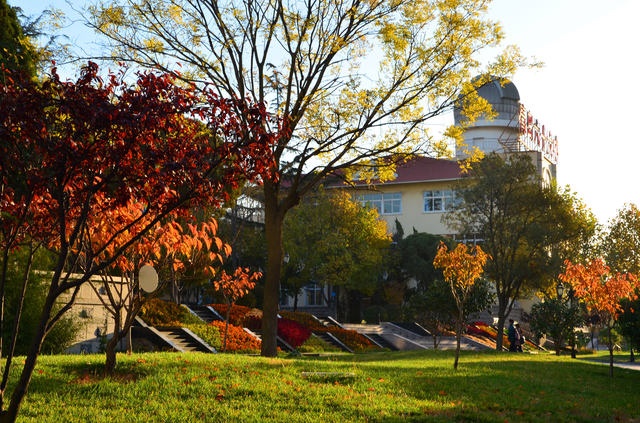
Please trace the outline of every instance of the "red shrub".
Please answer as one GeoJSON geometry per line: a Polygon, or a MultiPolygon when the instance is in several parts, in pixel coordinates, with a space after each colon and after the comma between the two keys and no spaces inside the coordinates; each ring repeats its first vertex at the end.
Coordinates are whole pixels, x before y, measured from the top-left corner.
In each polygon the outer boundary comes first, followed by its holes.
{"type": "Polygon", "coordinates": [[[294,348],[297,348],[305,342],[311,335],[311,330],[310,330],[297,322],[286,318],[280,318],[278,321],[278,335],[294,348]]]}

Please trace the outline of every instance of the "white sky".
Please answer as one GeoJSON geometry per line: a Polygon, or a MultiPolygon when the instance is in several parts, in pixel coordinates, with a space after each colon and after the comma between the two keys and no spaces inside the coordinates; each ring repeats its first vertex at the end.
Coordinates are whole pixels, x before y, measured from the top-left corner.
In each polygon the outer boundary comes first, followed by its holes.
{"type": "MultiPolygon", "coordinates": [[[[636,172],[639,167],[640,137],[631,125],[635,120],[635,103],[640,97],[640,87],[635,78],[640,28],[636,21],[640,13],[640,0],[494,0],[490,8],[490,17],[501,22],[507,37],[505,44],[517,44],[525,56],[534,56],[546,64],[542,69],[519,71],[513,78],[523,103],[538,120],[559,137],[558,182],[562,185],[569,185],[604,224],[626,203],[640,204],[640,189],[636,187],[636,172]]],[[[21,6],[27,14],[37,14],[49,5],[66,9],[65,0],[9,0],[9,4],[21,6]]],[[[72,35],[71,40],[86,42],[86,38],[72,35]]],[[[85,1],[74,1],[75,5],[85,1]]]]}
{"type": "Polygon", "coordinates": [[[521,101],[553,134],[558,136],[559,148],[558,180],[561,185],[569,185],[596,215],[603,224],[627,203],[640,204],[640,189],[637,185],[640,153],[640,138],[636,129],[629,124],[637,120],[637,102],[640,97],[640,87],[637,81],[638,42],[640,42],[640,27],[637,22],[640,11],[640,0],[495,0],[491,7],[491,16],[500,21],[507,36],[507,44],[517,44],[526,56],[532,55],[545,62],[544,68],[519,72],[512,78],[520,93],[521,101]]]}

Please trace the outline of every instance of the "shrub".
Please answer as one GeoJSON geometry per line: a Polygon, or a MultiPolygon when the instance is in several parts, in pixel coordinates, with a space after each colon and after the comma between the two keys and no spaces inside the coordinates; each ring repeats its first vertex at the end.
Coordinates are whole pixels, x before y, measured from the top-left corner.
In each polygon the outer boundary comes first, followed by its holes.
{"type": "Polygon", "coordinates": [[[141,308],[140,312],[140,316],[149,325],[161,327],[180,326],[184,323],[192,323],[197,322],[187,309],[175,303],[162,300],[157,298],[153,298],[145,303],[141,308]]]}
{"type": "Polygon", "coordinates": [[[324,332],[329,332],[354,351],[359,352],[371,349],[377,349],[378,347],[373,344],[366,337],[354,330],[349,330],[333,326],[326,326],[319,321],[311,314],[300,312],[293,312],[281,311],[280,314],[288,319],[293,320],[303,325],[312,331],[317,333],[324,332]]]}
{"type": "MultiPolygon", "coordinates": [[[[244,321],[245,317],[253,310],[246,306],[237,305],[237,304],[232,306],[229,316],[229,323],[238,326],[244,326],[244,321]]],[[[224,318],[226,318],[228,306],[225,304],[209,304],[213,308],[224,318]]]]}
{"type": "Polygon", "coordinates": [[[198,324],[189,324],[185,326],[209,345],[217,350],[221,348],[222,343],[222,339],[219,328],[216,326],[204,323],[198,324]]]}
{"type": "Polygon", "coordinates": [[[301,324],[293,320],[292,320],[283,317],[278,319],[278,325],[277,329],[278,335],[290,345],[296,349],[304,343],[311,335],[311,331],[301,324]]]}
{"type": "Polygon", "coordinates": [[[379,349],[369,339],[356,331],[344,329],[336,327],[325,327],[323,332],[328,332],[332,334],[353,351],[358,352],[362,352],[371,349],[379,349]]]}
{"type": "MultiPolygon", "coordinates": [[[[252,336],[242,329],[242,328],[229,323],[226,342],[226,348],[225,352],[260,352],[261,344],[260,340],[252,336]]],[[[218,321],[214,321],[209,324],[216,327],[217,327],[220,333],[221,338],[224,338],[225,326],[225,322],[218,321]]]]}
{"type": "Polygon", "coordinates": [[[281,316],[299,323],[306,327],[312,331],[322,330],[327,327],[319,321],[312,315],[308,313],[300,312],[280,311],[281,316]]]}
{"type": "Polygon", "coordinates": [[[312,334],[297,350],[302,353],[308,353],[331,352],[339,352],[340,349],[328,343],[322,339],[312,334]]]}

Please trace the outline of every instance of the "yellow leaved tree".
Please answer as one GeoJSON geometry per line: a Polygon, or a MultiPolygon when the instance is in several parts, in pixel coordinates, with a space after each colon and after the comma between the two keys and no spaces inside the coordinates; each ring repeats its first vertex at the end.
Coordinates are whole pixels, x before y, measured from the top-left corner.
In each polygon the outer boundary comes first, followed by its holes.
{"type": "Polygon", "coordinates": [[[104,37],[108,51],[102,56],[148,68],[170,70],[180,66],[182,78],[212,90],[226,98],[248,98],[271,107],[272,118],[263,120],[262,125],[278,136],[272,149],[274,160],[273,173],[281,177],[263,180],[264,217],[268,252],[263,303],[262,356],[276,356],[277,317],[283,256],[283,222],[289,210],[330,175],[368,174],[382,178],[392,177],[394,165],[414,154],[439,155],[452,136],[461,134],[453,126],[442,134],[433,132],[432,121],[458,105],[470,120],[491,111],[491,106],[474,91],[488,81],[510,75],[526,62],[515,47],[501,48],[488,64],[480,60],[483,51],[501,46],[503,34],[499,23],[487,18],[489,1],[483,0],[328,0],[308,1],[190,0],[91,0],[86,23],[104,37]]]}
{"type": "Polygon", "coordinates": [[[445,280],[449,285],[456,304],[457,312],[455,329],[456,331],[456,351],[454,363],[454,370],[458,366],[461,337],[465,321],[465,306],[476,282],[483,273],[483,268],[489,256],[478,245],[468,246],[465,244],[458,244],[453,250],[449,251],[447,246],[441,241],[436,256],[433,263],[436,269],[441,269],[445,280]]]}

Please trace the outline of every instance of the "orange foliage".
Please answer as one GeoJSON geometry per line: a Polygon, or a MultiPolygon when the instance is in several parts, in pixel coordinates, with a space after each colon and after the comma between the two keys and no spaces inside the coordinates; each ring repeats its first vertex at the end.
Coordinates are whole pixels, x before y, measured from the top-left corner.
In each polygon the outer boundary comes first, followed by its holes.
{"type": "Polygon", "coordinates": [[[228,304],[233,304],[238,300],[250,292],[255,286],[257,280],[262,276],[262,272],[254,272],[250,274],[248,268],[244,268],[238,267],[235,271],[233,275],[229,275],[223,270],[218,277],[218,280],[213,281],[213,284],[216,291],[220,291],[223,295],[228,304]]]}
{"type": "Polygon", "coordinates": [[[637,277],[630,273],[618,273],[612,274],[610,269],[600,257],[584,265],[571,263],[569,260],[565,261],[566,271],[558,276],[563,282],[567,283],[572,287],[575,296],[584,302],[589,312],[598,313],[605,323],[611,319],[616,320],[622,310],[620,303],[622,299],[636,300],[635,288],[638,284],[637,277]]]}
{"type": "Polygon", "coordinates": [[[435,268],[441,268],[445,279],[453,288],[459,289],[465,291],[470,289],[483,272],[483,268],[489,256],[478,246],[467,247],[465,244],[458,244],[455,249],[449,252],[447,246],[441,241],[433,263],[435,268]]]}
{"type": "MultiPolygon", "coordinates": [[[[261,343],[259,339],[255,338],[239,327],[231,324],[229,324],[227,328],[227,335],[226,344],[224,350],[225,352],[242,351],[246,352],[249,351],[259,351],[261,347],[261,343]]],[[[217,327],[222,334],[225,330],[225,322],[214,321],[209,324],[217,327]]]]}

